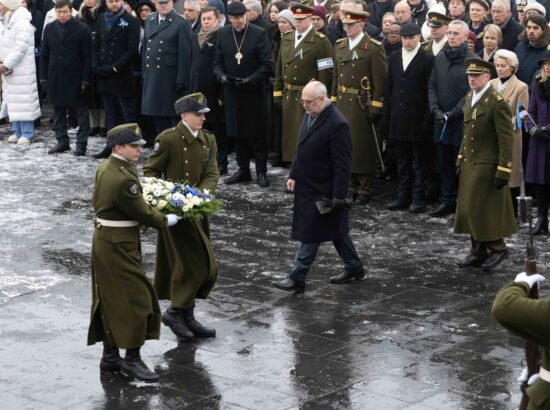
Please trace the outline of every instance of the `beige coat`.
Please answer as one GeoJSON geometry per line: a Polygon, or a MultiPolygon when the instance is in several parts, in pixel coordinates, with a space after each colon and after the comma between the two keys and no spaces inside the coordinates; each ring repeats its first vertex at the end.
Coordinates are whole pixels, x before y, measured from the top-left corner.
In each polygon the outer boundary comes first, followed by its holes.
{"type": "Polygon", "coordinates": [[[520,170],[522,167],[522,131],[515,126],[516,122],[516,108],[519,100],[526,109],[528,106],[528,86],[513,75],[507,82],[506,87],[501,91],[498,90],[499,82],[498,78],[490,80],[491,85],[499,92],[509,105],[512,112],[512,120],[514,124],[514,142],[513,149],[512,172],[509,181],[509,188],[520,187],[521,179],[520,170]]]}

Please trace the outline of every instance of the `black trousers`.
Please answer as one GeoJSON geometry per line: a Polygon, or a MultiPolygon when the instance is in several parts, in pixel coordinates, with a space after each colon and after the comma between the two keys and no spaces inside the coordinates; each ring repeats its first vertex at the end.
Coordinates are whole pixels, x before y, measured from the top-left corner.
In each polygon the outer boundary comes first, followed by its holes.
{"type": "Polygon", "coordinates": [[[253,157],[255,161],[257,174],[267,172],[267,150],[265,137],[259,138],[238,138],[235,140],[236,148],[236,159],[239,169],[244,170],[249,170],[250,165],[250,161],[253,157]]]}
{"type": "MultiPolygon", "coordinates": [[[[77,147],[86,149],[87,145],[87,140],[90,133],[89,108],[87,104],[81,104],[72,107],[76,114],[77,123],[79,128],[76,137],[76,143],[77,147]]],[[[54,130],[55,136],[59,144],[65,145],[69,145],[70,140],[67,132],[68,128],[67,109],[70,107],[60,106],[54,106],[54,130]]]]}
{"type": "Polygon", "coordinates": [[[429,161],[429,142],[423,141],[394,141],[397,163],[399,183],[399,197],[407,199],[411,197],[411,191],[414,199],[420,200],[424,200],[427,186],[427,180],[429,161]]]}
{"type": "Polygon", "coordinates": [[[106,128],[109,130],[119,125],[126,123],[135,123],[137,120],[135,109],[135,99],[122,97],[109,94],[101,94],[106,116],[106,128]]]}
{"type": "Polygon", "coordinates": [[[214,133],[218,150],[217,158],[217,162],[219,167],[227,167],[228,163],[229,146],[228,139],[226,134],[226,130],[225,123],[221,122],[204,122],[203,128],[210,131],[214,133]]]}
{"type": "Polygon", "coordinates": [[[179,121],[179,118],[175,116],[174,117],[170,116],[153,116],[153,121],[156,133],[159,134],[163,131],[172,127],[176,126],[179,121]]]}

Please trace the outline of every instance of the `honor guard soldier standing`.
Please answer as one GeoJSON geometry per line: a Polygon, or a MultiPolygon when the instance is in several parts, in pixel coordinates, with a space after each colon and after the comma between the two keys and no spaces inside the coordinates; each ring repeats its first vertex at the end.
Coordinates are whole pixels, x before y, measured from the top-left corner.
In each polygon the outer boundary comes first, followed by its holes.
{"type": "MultiPolygon", "coordinates": [[[[204,327],[194,319],[195,298],[205,299],[214,285],[217,275],[217,266],[209,237],[209,223],[206,217],[201,220],[189,219],[181,220],[173,229],[160,231],[157,242],[157,258],[154,285],[159,298],[171,300],[171,306],[162,314],[162,322],[166,325],[183,341],[196,337],[206,338],[215,336],[215,330],[204,327]]],[[[176,127],[166,130],[157,137],[153,151],[144,167],[144,175],[150,177],[158,177],[175,182],[186,181],[189,185],[214,192],[220,176],[216,160],[217,148],[214,134],[202,129],[205,118],[204,113],[210,112],[204,94],[196,93],[180,98],[175,105],[175,110],[180,116],[181,120],[176,127]]]]}
{"type": "Polygon", "coordinates": [[[466,71],[471,91],[467,93],[463,107],[464,117],[464,135],[456,164],[460,175],[454,233],[467,233],[471,235],[471,254],[457,263],[460,267],[478,266],[486,270],[496,267],[507,255],[507,248],[503,238],[516,232],[516,226],[508,183],[511,172],[513,146],[514,142],[512,116],[508,103],[489,83],[493,64],[478,58],[468,58],[466,62],[466,71]]]}
{"type": "Polygon", "coordinates": [[[352,174],[349,191],[353,194],[357,203],[364,204],[369,202],[377,161],[377,142],[374,130],[383,107],[384,85],[387,67],[385,51],[381,43],[362,31],[369,13],[361,11],[350,11],[346,10],[341,12],[341,19],[348,37],[336,42],[334,50],[334,64],[332,88],[332,100],[351,125],[352,133],[352,145],[353,149],[352,174]]]}
{"type": "Polygon", "coordinates": [[[122,372],[128,376],[149,382],[158,381],[158,376],[147,368],[140,356],[140,349],[146,339],[158,339],[160,331],[160,311],[155,291],[146,275],[141,262],[140,225],[149,226],[159,230],[175,224],[181,218],[175,215],[165,216],[147,204],[142,195],[137,169],[134,162],[138,160],[145,142],[140,137],[138,124],[124,124],[111,129],[107,136],[107,143],[113,154],[100,165],[96,173],[92,202],[97,217],[92,246],[92,296],[91,321],[88,334],[88,346],[103,340],[104,348],[100,368],[102,372],[122,372]],[[119,355],[119,348],[126,348],[126,357],[122,360],[119,355]]]}
{"type": "Polygon", "coordinates": [[[305,5],[297,4],[290,7],[296,24],[296,30],[285,33],[281,40],[280,50],[275,69],[276,73],[273,96],[275,103],[282,103],[282,162],[289,162],[293,160],[297,145],[297,134],[304,113],[304,109],[301,103],[301,92],[305,85],[313,79],[321,81],[330,90],[331,86],[333,62],[332,57],[333,51],[331,43],[325,35],[316,31],[310,22],[313,9],[305,5]]]}
{"type": "Polygon", "coordinates": [[[448,48],[446,31],[447,32],[448,25],[452,20],[452,18],[437,12],[429,12],[427,15],[427,23],[431,30],[431,38],[422,44],[425,50],[436,56],[439,52],[448,48]]]}

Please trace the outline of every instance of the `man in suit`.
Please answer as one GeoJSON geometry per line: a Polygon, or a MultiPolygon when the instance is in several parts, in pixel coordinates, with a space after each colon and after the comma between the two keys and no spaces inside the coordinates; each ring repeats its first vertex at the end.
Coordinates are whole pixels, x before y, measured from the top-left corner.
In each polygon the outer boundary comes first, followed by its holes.
{"type": "MultiPolygon", "coordinates": [[[[215,283],[217,276],[217,265],[209,237],[209,225],[207,217],[200,220],[190,219],[181,220],[172,229],[160,231],[157,241],[157,259],[154,285],[159,299],[171,300],[171,306],[162,314],[162,322],[169,327],[180,340],[190,340],[194,338],[208,338],[216,336],[215,329],[207,328],[197,321],[194,316],[195,298],[206,299],[215,283]]],[[[175,110],[180,116],[181,120],[176,127],[166,130],[157,137],[153,151],[144,167],[144,176],[162,178],[173,182],[186,181],[191,185],[214,193],[219,179],[219,174],[216,162],[217,149],[214,135],[210,132],[202,129],[206,114],[209,110],[206,99],[200,92],[180,98],[175,105],[175,110]]]]}
{"type": "Polygon", "coordinates": [[[364,268],[349,234],[349,207],[350,201],[347,197],[352,161],[352,142],[350,126],[348,122],[328,97],[326,87],[320,81],[311,81],[302,91],[302,101],[306,112],[303,117],[298,136],[298,146],[287,183],[288,190],[294,192],[292,238],[300,242],[291,271],[287,279],[272,283],[274,287],[285,291],[304,292],[306,276],[315,259],[318,249],[322,242],[331,241],[345,264],[345,271],[340,275],[329,278],[331,283],[345,283],[355,280],[362,280],[365,276],[364,268]]]}
{"type": "Polygon", "coordinates": [[[90,127],[87,99],[88,88],[91,80],[91,62],[92,38],[88,27],[70,15],[72,8],[70,0],[58,0],[55,6],[57,20],[44,28],[40,64],[40,82],[42,87],[47,90],[48,102],[54,106],[54,128],[57,144],[48,150],[49,154],[60,153],[70,150],[66,112],[70,108],[75,108],[79,128],[76,137],[76,149],[73,155],[80,156],[85,155],[90,127]]]}
{"type": "Polygon", "coordinates": [[[227,136],[235,138],[236,152],[236,158],[239,169],[235,174],[225,179],[225,184],[233,184],[251,180],[250,166],[251,154],[254,155],[258,185],[265,187],[269,186],[269,181],[267,177],[267,142],[266,137],[268,120],[267,99],[267,87],[266,80],[271,74],[273,65],[268,37],[265,30],[248,22],[246,14],[246,8],[240,1],[232,3],[227,7],[227,11],[231,25],[220,29],[214,64],[214,72],[224,88],[224,100],[227,136]]]}
{"type": "Polygon", "coordinates": [[[431,74],[434,58],[432,54],[424,50],[420,45],[421,33],[420,27],[412,22],[401,28],[403,48],[390,56],[389,69],[386,86],[386,95],[381,124],[383,128],[389,129],[389,138],[394,141],[396,154],[399,180],[399,191],[396,199],[388,205],[388,209],[392,210],[407,209],[414,213],[423,211],[426,204],[425,194],[427,186],[427,174],[429,162],[429,146],[432,130],[432,121],[428,101],[427,85],[431,74]]]}
{"type": "MultiPolygon", "coordinates": [[[[97,90],[101,95],[106,117],[106,126],[107,130],[123,123],[135,123],[137,118],[135,107],[135,89],[133,75],[133,62],[138,52],[140,32],[140,28],[138,20],[126,11],[121,0],[106,0],[107,11],[99,16],[97,28],[93,42],[92,65],[97,75],[97,90]]],[[[107,146],[104,150],[93,156],[97,158],[104,158],[110,155],[110,150],[107,146]]]]}
{"type": "Polygon", "coordinates": [[[173,7],[173,0],[157,0],[157,12],[151,14],[145,22],[145,28],[142,54],[143,58],[142,72],[143,76],[142,114],[152,116],[157,134],[175,125],[178,121],[174,108],[175,101],[186,94],[190,88],[190,70],[192,62],[192,35],[190,23],[176,13],[173,7]]]}
{"type": "Polygon", "coordinates": [[[503,238],[512,234],[517,230],[508,183],[512,170],[512,160],[514,139],[513,132],[512,114],[508,104],[489,82],[493,65],[479,58],[466,59],[466,70],[471,91],[467,94],[463,104],[464,120],[464,135],[456,163],[460,176],[457,207],[454,225],[454,233],[470,233],[471,241],[471,249],[469,255],[457,263],[460,267],[477,266],[485,270],[495,268],[507,255],[507,248],[503,238]]]}

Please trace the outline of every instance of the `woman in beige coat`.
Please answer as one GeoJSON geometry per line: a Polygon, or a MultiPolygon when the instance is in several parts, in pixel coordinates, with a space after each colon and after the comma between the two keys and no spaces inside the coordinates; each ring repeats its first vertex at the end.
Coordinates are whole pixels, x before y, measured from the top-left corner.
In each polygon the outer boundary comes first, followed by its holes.
{"type": "Polygon", "coordinates": [[[512,119],[514,126],[514,139],[512,169],[512,173],[508,183],[512,197],[512,202],[514,206],[514,213],[517,217],[517,202],[516,198],[519,194],[519,188],[521,183],[522,155],[522,130],[516,126],[516,110],[519,100],[526,109],[528,106],[528,86],[517,78],[515,74],[519,65],[518,59],[515,53],[504,49],[498,49],[494,56],[494,63],[498,77],[490,81],[492,86],[500,93],[510,106],[513,115],[512,119]]]}

